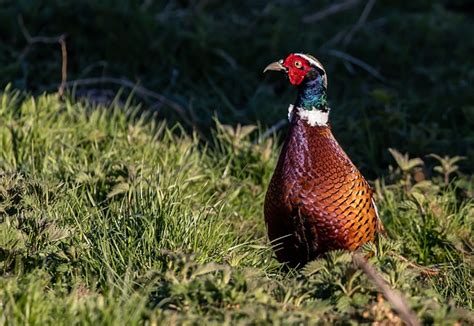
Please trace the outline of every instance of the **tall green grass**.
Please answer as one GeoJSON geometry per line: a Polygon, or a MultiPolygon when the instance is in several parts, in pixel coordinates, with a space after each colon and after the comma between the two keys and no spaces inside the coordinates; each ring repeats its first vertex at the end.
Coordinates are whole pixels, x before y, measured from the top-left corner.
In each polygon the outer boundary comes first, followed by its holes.
{"type": "MultiPolygon", "coordinates": [[[[187,135],[178,124],[171,128],[151,115],[143,114],[139,107],[116,100],[107,107],[73,99],[58,100],[55,94],[32,96],[7,88],[0,97],[0,324],[94,324],[221,323],[264,324],[337,323],[387,321],[400,322],[399,318],[362,273],[353,267],[348,253],[336,252],[310,263],[302,270],[283,270],[276,261],[266,237],[262,213],[264,194],[278,154],[278,143],[274,137],[258,141],[259,129],[254,126],[227,126],[216,121],[209,144],[202,144],[196,135],[187,135]]],[[[426,323],[472,322],[473,297],[472,268],[473,178],[458,170],[449,175],[448,184],[443,176],[421,177],[419,167],[423,160],[404,161],[393,151],[398,163],[375,182],[379,210],[388,232],[388,239],[383,238],[376,244],[365,246],[364,251],[376,253],[370,260],[393,287],[403,293],[412,309],[426,323]],[[439,276],[426,277],[397,256],[402,255],[415,262],[440,268],[439,276]]]]}

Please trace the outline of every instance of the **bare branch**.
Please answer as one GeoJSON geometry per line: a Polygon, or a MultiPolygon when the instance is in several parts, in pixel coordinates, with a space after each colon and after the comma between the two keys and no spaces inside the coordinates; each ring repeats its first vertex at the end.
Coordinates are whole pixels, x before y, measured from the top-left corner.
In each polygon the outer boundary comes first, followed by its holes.
{"type": "Polygon", "coordinates": [[[329,16],[349,9],[356,5],[360,0],[347,0],[342,2],[331,5],[315,13],[305,16],[302,21],[305,23],[313,23],[323,19],[329,16]]]}
{"type": "Polygon", "coordinates": [[[387,82],[386,78],[385,78],[373,67],[367,63],[351,55],[341,51],[337,50],[329,50],[328,53],[333,56],[336,57],[340,58],[358,66],[363,69],[376,78],[383,82],[387,82]]]}
{"type": "Polygon", "coordinates": [[[17,18],[21,31],[27,43],[25,47],[20,55],[19,60],[22,61],[24,60],[32,46],[36,44],[54,44],[59,43],[61,48],[62,59],[61,70],[61,82],[58,88],[58,94],[61,98],[64,94],[64,88],[66,83],[67,77],[67,50],[65,38],[66,38],[65,34],[53,37],[42,36],[38,36],[32,37],[26,27],[23,18],[20,14],[17,18]]]}
{"type": "Polygon", "coordinates": [[[64,91],[67,80],[67,49],[66,45],[65,36],[62,36],[59,41],[61,46],[62,59],[61,78],[61,83],[59,86],[58,91],[58,95],[61,97],[65,96],[64,95],[64,91]]]}
{"type": "Polygon", "coordinates": [[[395,253],[390,253],[390,255],[394,257],[399,259],[404,262],[409,266],[416,269],[420,270],[420,273],[427,276],[434,276],[438,275],[440,271],[439,270],[438,268],[428,267],[422,266],[409,260],[403,256],[395,253]]]}
{"type": "Polygon", "coordinates": [[[347,44],[351,41],[353,36],[365,23],[369,15],[375,4],[376,0],[369,0],[363,10],[357,22],[356,23],[348,33],[344,39],[342,44],[347,44]]]}
{"type": "Polygon", "coordinates": [[[154,105],[156,105],[156,101],[173,109],[185,122],[191,126],[195,126],[187,117],[184,109],[180,105],[175,102],[170,100],[161,94],[157,93],[135,83],[129,80],[121,78],[107,77],[99,77],[95,78],[90,78],[74,80],[65,82],[64,87],[84,86],[107,83],[111,84],[115,84],[126,88],[131,89],[139,96],[143,98],[150,98],[155,101],[154,105]]]}
{"type": "Polygon", "coordinates": [[[21,15],[19,15],[17,19],[21,30],[24,37],[27,42],[28,45],[32,45],[38,43],[48,44],[52,44],[59,43],[62,37],[63,39],[64,35],[64,34],[57,36],[50,37],[46,36],[38,36],[32,37],[31,35],[25,27],[23,19],[21,15]]]}
{"type": "Polygon", "coordinates": [[[397,311],[401,318],[409,325],[413,326],[417,326],[421,325],[420,321],[415,314],[410,308],[403,297],[398,293],[392,289],[387,283],[379,274],[373,266],[364,258],[357,253],[353,253],[352,257],[354,264],[362,270],[373,284],[377,287],[384,296],[390,303],[395,311],[397,311]]]}
{"type": "Polygon", "coordinates": [[[264,140],[279,130],[283,127],[288,123],[288,120],[286,119],[282,119],[280,120],[268,129],[258,138],[258,143],[262,142],[264,140]]]}
{"type": "Polygon", "coordinates": [[[134,90],[137,95],[145,99],[153,99],[151,107],[158,107],[161,105],[165,105],[173,109],[185,123],[192,127],[199,132],[198,128],[189,120],[185,113],[185,110],[178,104],[172,101],[160,94],[138,85],[131,81],[125,79],[109,77],[92,78],[75,80],[68,82],[67,79],[67,48],[64,34],[56,37],[31,36],[24,23],[21,14],[18,18],[18,22],[23,35],[27,43],[19,59],[23,60],[32,46],[36,44],[52,44],[59,43],[61,47],[62,58],[61,73],[61,82],[58,88],[58,94],[61,98],[64,94],[65,88],[73,86],[84,85],[91,85],[105,83],[110,83],[134,90]]]}

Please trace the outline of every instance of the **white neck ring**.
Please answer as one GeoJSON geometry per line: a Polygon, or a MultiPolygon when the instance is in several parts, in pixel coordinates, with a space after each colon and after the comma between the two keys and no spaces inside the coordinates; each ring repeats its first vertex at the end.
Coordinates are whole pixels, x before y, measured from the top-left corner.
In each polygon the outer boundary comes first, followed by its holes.
{"type": "Polygon", "coordinates": [[[327,126],[329,114],[329,107],[327,111],[323,111],[313,107],[313,110],[307,110],[300,107],[296,107],[296,110],[294,105],[290,104],[288,111],[288,118],[291,123],[291,119],[292,121],[293,114],[297,114],[301,119],[306,121],[310,126],[327,126]]]}

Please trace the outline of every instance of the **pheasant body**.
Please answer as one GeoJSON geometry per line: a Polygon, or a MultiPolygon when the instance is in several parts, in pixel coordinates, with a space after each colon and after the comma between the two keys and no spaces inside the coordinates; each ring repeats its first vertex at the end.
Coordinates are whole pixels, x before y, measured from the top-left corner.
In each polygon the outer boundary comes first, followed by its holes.
{"type": "MultiPolygon", "coordinates": [[[[381,228],[373,198],[372,189],[335,139],[327,122],[328,110],[324,99],[323,107],[296,108],[290,115],[290,131],[282,148],[279,159],[268,189],[265,200],[264,212],[269,238],[275,247],[275,252],[278,260],[292,266],[302,265],[330,250],[339,249],[355,250],[365,243],[374,240],[377,229],[381,228]]],[[[318,78],[308,80],[302,79],[299,93],[310,93],[307,88],[318,78]]],[[[299,96],[295,104],[299,105],[304,104],[305,99],[299,96]]],[[[324,91],[328,81],[320,79],[319,86],[324,85],[324,91]]]]}

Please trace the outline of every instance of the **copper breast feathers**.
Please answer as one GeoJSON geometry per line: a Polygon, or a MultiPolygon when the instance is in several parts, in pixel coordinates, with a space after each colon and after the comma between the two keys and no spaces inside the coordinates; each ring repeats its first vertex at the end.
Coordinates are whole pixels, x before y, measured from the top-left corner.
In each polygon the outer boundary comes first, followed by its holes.
{"type": "Polygon", "coordinates": [[[275,247],[276,256],[280,262],[285,262],[292,266],[302,265],[330,250],[339,249],[355,250],[365,243],[374,240],[378,219],[377,211],[373,199],[373,190],[334,138],[328,126],[311,126],[296,116],[292,122],[290,132],[282,149],[278,163],[266,194],[264,211],[269,237],[275,247]]]}

